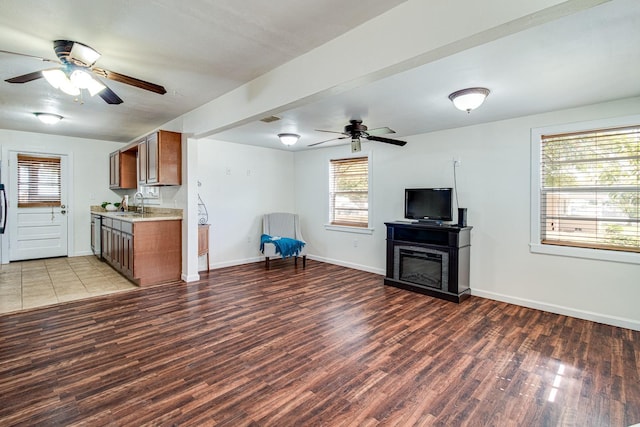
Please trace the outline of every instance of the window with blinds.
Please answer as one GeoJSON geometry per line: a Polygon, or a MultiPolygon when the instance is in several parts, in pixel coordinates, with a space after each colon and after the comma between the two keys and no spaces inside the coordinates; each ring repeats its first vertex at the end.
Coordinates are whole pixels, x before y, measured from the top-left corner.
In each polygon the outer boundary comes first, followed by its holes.
{"type": "Polygon", "coordinates": [[[368,227],[369,213],[369,172],[368,157],[353,158],[330,160],[329,204],[330,218],[330,224],[335,225],[361,227],[368,227]]]}
{"type": "Polygon", "coordinates": [[[61,170],[59,157],[42,157],[18,154],[17,159],[17,173],[18,207],[40,207],[59,206],[61,203],[61,170]]]}
{"type": "Polygon", "coordinates": [[[541,135],[540,231],[542,244],[634,252],[640,252],[640,126],[634,126],[564,134],[541,135]]]}

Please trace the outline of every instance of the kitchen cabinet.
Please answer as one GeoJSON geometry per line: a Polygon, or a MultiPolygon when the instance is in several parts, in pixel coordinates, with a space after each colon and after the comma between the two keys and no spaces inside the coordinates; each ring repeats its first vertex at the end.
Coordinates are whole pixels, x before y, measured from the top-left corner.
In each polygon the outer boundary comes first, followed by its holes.
{"type": "Polygon", "coordinates": [[[137,143],[137,155],[138,182],[143,185],[152,185],[156,186],[167,185],[181,185],[181,133],[160,130],[149,135],[145,138],[137,143]]]}
{"type": "Polygon", "coordinates": [[[137,142],[138,155],[137,160],[138,179],[138,183],[142,185],[146,185],[147,181],[147,154],[146,137],[137,142]]]}
{"type": "Polygon", "coordinates": [[[120,250],[119,254],[120,270],[127,278],[134,279],[134,262],[133,229],[133,223],[121,222],[120,239],[118,243],[120,250]]]}
{"type": "Polygon", "coordinates": [[[135,283],[141,286],[156,284],[180,279],[181,269],[181,220],[165,220],[132,222],[103,217],[102,226],[103,259],[116,270],[135,283]]]}
{"type": "Polygon", "coordinates": [[[102,232],[101,237],[102,251],[103,259],[110,264],[112,263],[113,252],[112,235],[112,224],[113,220],[107,218],[103,218],[101,228],[102,232]]]}
{"type": "Polygon", "coordinates": [[[128,150],[126,151],[115,151],[109,155],[109,189],[133,189],[137,188],[136,169],[136,150],[128,150]]]}

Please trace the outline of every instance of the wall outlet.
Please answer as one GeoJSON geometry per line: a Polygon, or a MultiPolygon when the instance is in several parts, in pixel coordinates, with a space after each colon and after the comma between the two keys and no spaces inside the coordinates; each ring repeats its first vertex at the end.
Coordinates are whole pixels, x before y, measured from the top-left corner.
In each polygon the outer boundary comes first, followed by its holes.
{"type": "Polygon", "coordinates": [[[358,247],[358,243],[359,243],[357,239],[354,239],[353,242],[353,247],[356,248],[358,247]]]}

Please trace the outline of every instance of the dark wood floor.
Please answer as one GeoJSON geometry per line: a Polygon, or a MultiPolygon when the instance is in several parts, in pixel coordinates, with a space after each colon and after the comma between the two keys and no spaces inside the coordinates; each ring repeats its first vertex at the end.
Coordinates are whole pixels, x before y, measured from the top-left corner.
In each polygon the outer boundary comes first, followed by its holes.
{"type": "Polygon", "coordinates": [[[278,259],[267,272],[262,263],[214,270],[197,283],[166,285],[19,313],[0,316],[0,425],[106,425],[325,426],[423,425],[452,426],[626,426],[640,422],[640,333],[474,297],[459,305],[383,285],[381,276],[309,260],[306,269],[278,259]]]}

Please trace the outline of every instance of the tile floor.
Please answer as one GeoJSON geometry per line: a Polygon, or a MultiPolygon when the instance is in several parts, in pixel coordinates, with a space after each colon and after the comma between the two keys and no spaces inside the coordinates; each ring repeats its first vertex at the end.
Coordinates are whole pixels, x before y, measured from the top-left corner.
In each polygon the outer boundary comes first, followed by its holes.
{"type": "Polygon", "coordinates": [[[14,262],[0,266],[0,313],[6,313],[95,296],[139,288],[119,274],[108,265],[92,255],[83,257],[59,258],[14,262]]]}

